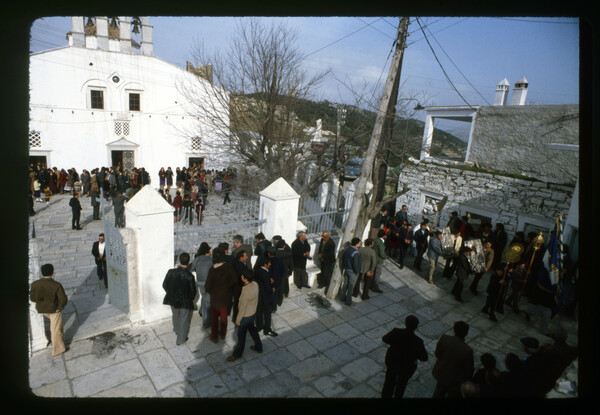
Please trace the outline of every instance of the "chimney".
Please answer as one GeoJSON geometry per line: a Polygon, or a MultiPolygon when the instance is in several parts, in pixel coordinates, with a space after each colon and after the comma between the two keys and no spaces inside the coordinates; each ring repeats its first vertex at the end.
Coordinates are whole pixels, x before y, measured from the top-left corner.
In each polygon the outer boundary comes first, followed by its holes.
{"type": "Polygon", "coordinates": [[[512,96],[511,105],[524,105],[526,98],[528,86],[528,82],[523,75],[523,77],[515,83],[514,91],[512,96]]]}
{"type": "Polygon", "coordinates": [[[496,88],[496,91],[493,105],[496,106],[501,106],[506,105],[507,98],[509,89],[509,83],[505,77],[503,80],[499,82],[496,88]]]}
{"type": "Polygon", "coordinates": [[[108,19],[105,15],[101,17],[96,17],[96,24],[97,30],[96,34],[97,42],[97,49],[109,51],[108,30],[108,19]]]}
{"type": "Polygon", "coordinates": [[[119,16],[120,27],[119,36],[119,41],[120,51],[124,53],[132,53],[131,42],[131,17],[125,16],[119,16]]]}
{"type": "Polygon", "coordinates": [[[84,16],[74,16],[70,18],[72,23],[71,38],[70,45],[81,47],[85,47],[84,23],[84,16]]]}
{"type": "Polygon", "coordinates": [[[152,34],[153,26],[149,25],[147,16],[141,16],[140,19],[142,23],[141,32],[141,51],[142,55],[150,56],[154,56],[153,53],[153,41],[152,34]]]}

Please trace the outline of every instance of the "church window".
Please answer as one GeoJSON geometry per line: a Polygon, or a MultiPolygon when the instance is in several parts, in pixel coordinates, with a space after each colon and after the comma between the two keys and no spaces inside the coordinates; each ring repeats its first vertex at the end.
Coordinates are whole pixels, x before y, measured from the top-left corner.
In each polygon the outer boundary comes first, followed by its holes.
{"type": "Polygon", "coordinates": [[[92,110],[93,109],[104,109],[103,91],[99,90],[90,90],[91,96],[90,94],[91,101],[90,101],[92,110]]]}
{"type": "Polygon", "coordinates": [[[140,94],[138,93],[129,93],[129,110],[132,111],[140,111],[140,94]]]}

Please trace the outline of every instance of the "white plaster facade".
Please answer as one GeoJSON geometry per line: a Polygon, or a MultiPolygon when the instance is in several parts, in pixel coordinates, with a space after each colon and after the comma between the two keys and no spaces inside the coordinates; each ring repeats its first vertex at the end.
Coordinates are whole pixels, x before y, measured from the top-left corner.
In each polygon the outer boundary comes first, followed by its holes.
{"type": "MultiPolygon", "coordinates": [[[[126,151],[133,153],[133,167],[144,167],[150,173],[153,187],[158,185],[158,172],[159,168],[190,166],[190,158],[204,158],[204,167],[221,169],[228,166],[229,160],[222,154],[205,151],[202,143],[208,140],[215,140],[227,133],[227,129],[212,130],[201,116],[189,116],[190,105],[176,87],[181,84],[198,85],[197,94],[209,94],[212,87],[202,88],[202,84],[208,82],[194,74],[153,56],[152,43],[152,26],[143,18],[141,47],[133,47],[126,31],[131,29],[129,22],[124,18],[120,22],[122,35],[120,41],[101,37],[107,18],[97,18],[98,36],[85,36],[81,33],[83,17],[73,17],[73,30],[69,35],[69,46],[30,54],[30,156],[45,156],[47,167],[89,169],[110,165],[126,151]],[[102,91],[104,108],[92,108],[91,91],[102,91]],[[139,94],[139,110],[130,110],[130,94],[139,94]]],[[[225,107],[223,113],[228,121],[225,107]]]]}

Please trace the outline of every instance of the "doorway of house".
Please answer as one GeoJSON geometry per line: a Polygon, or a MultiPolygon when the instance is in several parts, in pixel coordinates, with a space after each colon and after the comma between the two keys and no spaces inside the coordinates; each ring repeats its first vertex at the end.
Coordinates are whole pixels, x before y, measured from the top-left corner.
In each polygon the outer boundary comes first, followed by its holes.
{"type": "Polygon", "coordinates": [[[38,163],[41,168],[46,168],[47,166],[47,160],[46,156],[29,156],[29,164],[35,166],[36,166],[38,163]]]}
{"type": "Polygon", "coordinates": [[[134,165],[134,151],[118,150],[111,150],[111,165],[120,169],[123,169],[123,171],[129,170],[129,171],[133,169],[134,165]]]}
{"type": "Polygon", "coordinates": [[[189,168],[197,167],[201,167],[199,168],[202,169],[204,168],[203,163],[204,165],[204,158],[202,157],[189,157],[188,160],[188,164],[189,168]]]}

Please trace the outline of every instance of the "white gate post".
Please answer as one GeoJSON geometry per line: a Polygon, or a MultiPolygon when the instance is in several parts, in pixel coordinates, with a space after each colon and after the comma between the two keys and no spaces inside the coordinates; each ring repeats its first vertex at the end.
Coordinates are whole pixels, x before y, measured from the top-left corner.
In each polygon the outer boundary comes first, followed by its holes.
{"type": "Polygon", "coordinates": [[[259,219],[264,219],[267,221],[260,225],[260,230],[268,240],[275,235],[281,235],[284,240],[290,245],[296,238],[296,232],[297,226],[299,201],[300,197],[290,185],[281,177],[260,192],[260,213],[259,219]]]}
{"type": "Polygon", "coordinates": [[[127,242],[131,243],[134,238],[137,246],[134,251],[135,255],[128,255],[128,262],[133,259],[136,264],[128,264],[128,270],[134,268],[138,271],[129,276],[129,278],[138,280],[129,282],[130,298],[140,300],[131,302],[140,305],[138,310],[131,310],[132,314],[140,316],[132,319],[142,319],[146,322],[156,321],[171,316],[170,308],[162,304],[165,293],[161,285],[168,270],[174,267],[173,253],[174,249],[174,226],[173,207],[166,202],[151,185],[146,185],[125,205],[126,227],[135,231],[137,237],[133,238],[129,237],[127,242]]]}

